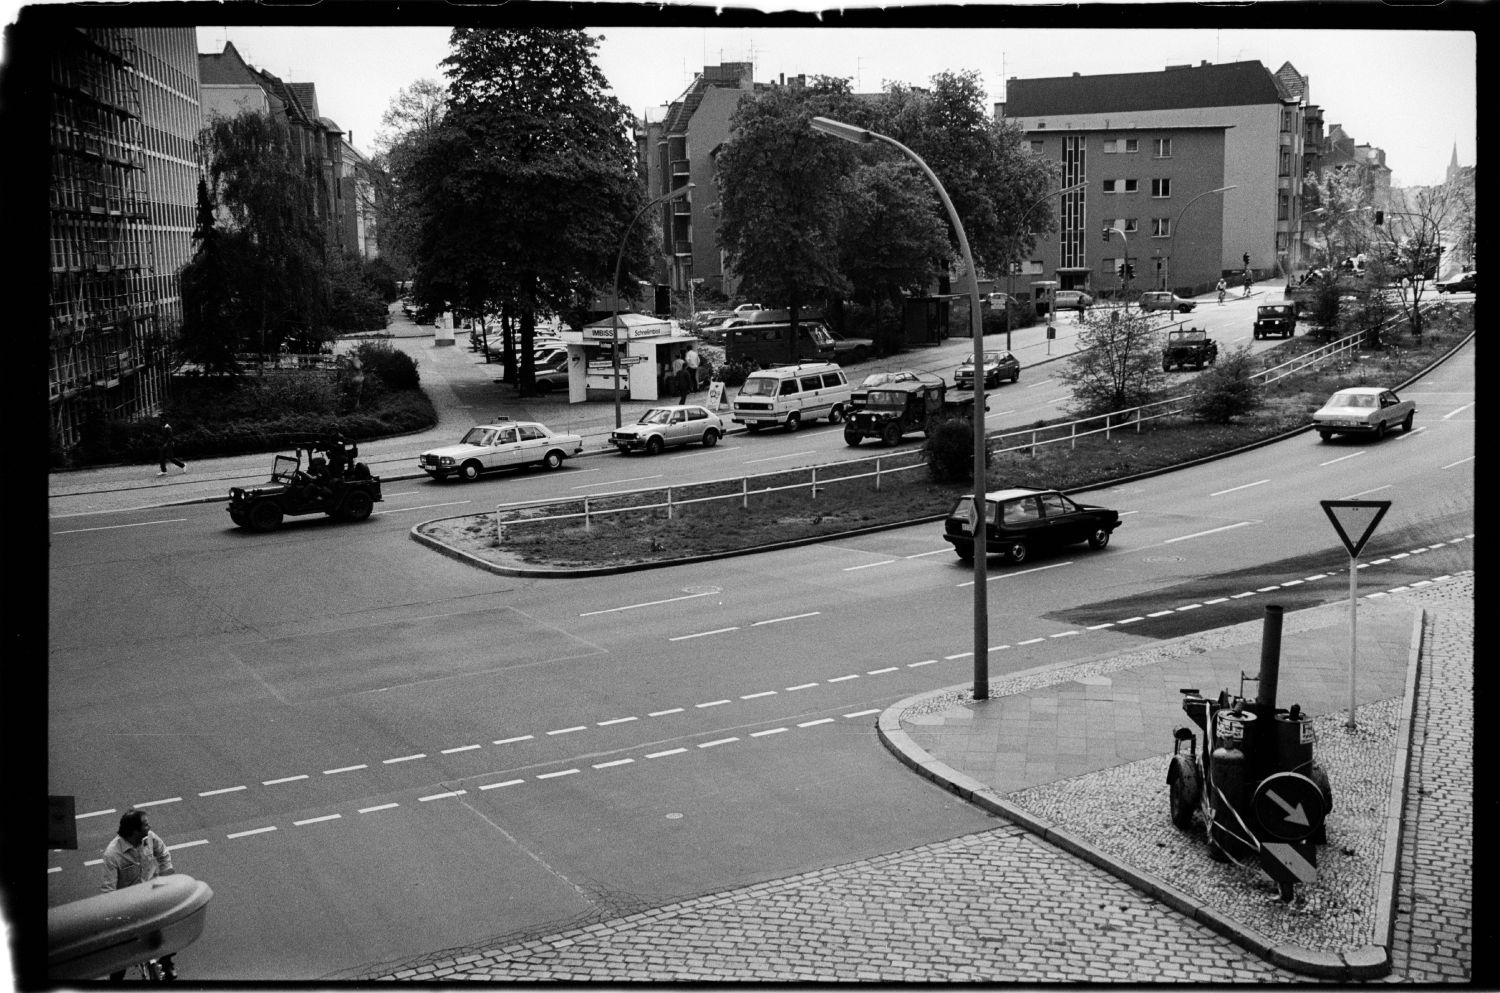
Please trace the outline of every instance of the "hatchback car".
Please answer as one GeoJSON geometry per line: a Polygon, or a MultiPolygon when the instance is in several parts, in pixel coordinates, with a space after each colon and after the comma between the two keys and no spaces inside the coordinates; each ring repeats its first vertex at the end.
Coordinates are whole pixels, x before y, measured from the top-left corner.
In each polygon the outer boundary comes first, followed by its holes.
{"type": "Polygon", "coordinates": [[[580,435],[554,432],[541,423],[522,421],[506,422],[473,426],[457,444],[424,452],[418,457],[418,468],[439,482],[454,474],[464,481],[473,481],[484,471],[538,463],[548,469],[560,468],[566,458],[583,452],[583,441],[580,435]]]}
{"type": "Polygon", "coordinates": [[[610,442],[622,454],[643,450],[650,455],[658,454],[668,447],[700,442],[706,447],[715,446],[726,430],[723,418],[699,405],[670,405],[650,408],[634,424],[615,429],[610,436],[610,442]]]}
{"type": "MultiPolygon", "coordinates": [[[[985,388],[998,387],[1002,381],[1018,382],[1021,369],[1020,364],[1013,354],[1007,351],[987,351],[982,354],[983,366],[983,384],[985,388]]],[[[959,389],[974,389],[974,357],[968,354],[954,373],[955,387],[959,389]]]]}
{"type": "Polygon", "coordinates": [[[834,360],[841,363],[846,361],[858,363],[868,359],[874,348],[874,341],[870,338],[846,336],[830,329],[827,334],[833,339],[834,355],[834,360]]]}
{"type": "Polygon", "coordinates": [[[1398,426],[1405,432],[1412,431],[1415,409],[1414,401],[1400,399],[1394,391],[1378,387],[1350,387],[1335,393],[1313,416],[1314,426],[1322,440],[1328,441],[1336,434],[1372,435],[1382,439],[1391,428],[1398,426]]]}
{"type": "Polygon", "coordinates": [[[1185,313],[1193,311],[1196,306],[1196,301],[1179,297],[1170,291],[1148,291],[1142,293],[1139,300],[1139,307],[1142,312],[1149,312],[1158,310],[1185,313]]]}
{"type": "Polygon", "coordinates": [[[1082,290],[1056,290],[1054,297],[1054,304],[1057,310],[1075,310],[1081,313],[1094,302],[1092,296],[1082,290]]]}
{"type": "MultiPolygon", "coordinates": [[[[1003,554],[1011,564],[1026,562],[1033,552],[1083,542],[1098,550],[1107,547],[1113,531],[1121,524],[1118,512],[1101,507],[1079,503],[1056,490],[1015,489],[996,490],[985,494],[985,554],[1003,554]]],[[[977,522],[973,495],[960,497],[945,519],[945,539],[951,543],[960,559],[971,562],[975,553],[974,527],[977,522]]]]}

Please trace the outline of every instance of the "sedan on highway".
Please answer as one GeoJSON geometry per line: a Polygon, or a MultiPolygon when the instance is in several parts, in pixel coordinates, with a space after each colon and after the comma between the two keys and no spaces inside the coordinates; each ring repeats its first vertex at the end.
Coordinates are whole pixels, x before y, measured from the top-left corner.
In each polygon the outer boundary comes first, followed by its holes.
{"type": "Polygon", "coordinates": [[[1400,399],[1394,391],[1379,387],[1351,387],[1335,393],[1313,416],[1314,425],[1321,439],[1327,442],[1336,434],[1372,435],[1382,439],[1390,429],[1399,425],[1404,433],[1412,430],[1415,410],[1414,401],[1400,399]]]}
{"type": "MultiPolygon", "coordinates": [[[[983,368],[983,386],[987,388],[999,386],[1002,381],[1016,382],[1019,378],[1021,369],[1019,361],[1009,351],[986,351],[982,354],[983,368]]],[[[961,389],[974,389],[974,357],[968,354],[954,373],[955,387],[961,389]]]]}
{"type": "Polygon", "coordinates": [[[439,482],[454,474],[466,482],[477,479],[484,471],[538,463],[548,469],[559,469],[566,457],[582,453],[584,443],[579,435],[554,432],[542,423],[519,421],[480,425],[470,428],[458,444],[423,452],[418,459],[418,468],[439,482]]]}
{"type": "Polygon", "coordinates": [[[621,427],[611,432],[610,441],[622,455],[643,450],[650,455],[658,454],[668,447],[700,442],[706,447],[715,446],[726,430],[723,418],[699,405],[672,405],[650,408],[634,424],[621,427]]]}
{"type": "Polygon", "coordinates": [[[1477,292],[1477,270],[1467,270],[1454,277],[1434,284],[1439,293],[1448,292],[1477,292]]]}
{"type": "Polygon", "coordinates": [[[1188,313],[1195,309],[1196,301],[1179,297],[1171,291],[1148,291],[1142,293],[1139,300],[1139,307],[1142,312],[1149,312],[1158,310],[1188,313]]]}
{"type": "MultiPolygon", "coordinates": [[[[985,493],[986,554],[1003,554],[1010,563],[1019,564],[1028,560],[1033,552],[1056,548],[1085,541],[1096,550],[1106,548],[1113,531],[1121,524],[1118,512],[1097,506],[1078,503],[1059,491],[1015,488],[985,493]]],[[[973,495],[965,495],[958,500],[945,519],[945,539],[953,545],[959,558],[969,563],[974,557],[974,530],[976,519],[973,495]]]]}

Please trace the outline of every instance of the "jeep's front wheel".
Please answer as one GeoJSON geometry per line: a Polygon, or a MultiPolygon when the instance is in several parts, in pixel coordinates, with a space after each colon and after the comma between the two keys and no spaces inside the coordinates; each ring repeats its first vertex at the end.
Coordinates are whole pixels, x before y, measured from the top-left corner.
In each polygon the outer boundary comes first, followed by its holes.
{"type": "Polygon", "coordinates": [[[890,447],[897,445],[901,441],[902,435],[902,431],[899,424],[893,422],[884,426],[881,431],[881,438],[884,445],[890,447]]]}
{"type": "Polygon", "coordinates": [[[252,506],[247,515],[249,526],[255,531],[264,533],[275,530],[282,523],[283,515],[279,506],[269,501],[262,501],[252,506]]]}
{"type": "Polygon", "coordinates": [[[852,430],[845,430],[844,435],[844,439],[847,445],[852,446],[859,446],[863,439],[863,433],[852,430]]]}

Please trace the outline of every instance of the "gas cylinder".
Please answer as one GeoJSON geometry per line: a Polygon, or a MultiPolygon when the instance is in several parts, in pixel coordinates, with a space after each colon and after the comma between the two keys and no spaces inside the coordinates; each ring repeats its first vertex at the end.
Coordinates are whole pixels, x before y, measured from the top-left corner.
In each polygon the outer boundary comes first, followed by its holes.
{"type": "Polygon", "coordinates": [[[1314,730],[1312,722],[1300,711],[1300,707],[1295,706],[1289,711],[1277,711],[1271,723],[1273,733],[1272,756],[1273,772],[1292,771],[1305,773],[1313,760],[1314,730]]]}
{"type": "Polygon", "coordinates": [[[1216,733],[1217,743],[1210,756],[1210,780],[1217,792],[1213,803],[1218,804],[1221,795],[1243,819],[1248,811],[1252,783],[1246,750],[1246,739],[1255,735],[1247,730],[1255,724],[1256,717],[1252,712],[1221,709],[1216,714],[1216,733]]]}

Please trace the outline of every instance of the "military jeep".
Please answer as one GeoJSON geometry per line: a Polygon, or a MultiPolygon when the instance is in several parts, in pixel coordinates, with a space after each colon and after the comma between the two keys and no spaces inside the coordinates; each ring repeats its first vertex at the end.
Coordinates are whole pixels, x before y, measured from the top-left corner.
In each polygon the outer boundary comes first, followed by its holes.
{"type": "Polygon", "coordinates": [[[269,532],[280,526],[284,517],[322,513],[339,520],[354,522],[365,520],[371,515],[374,503],[382,501],[380,478],[372,475],[364,463],[355,461],[358,446],[338,441],[325,443],[316,441],[297,446],[292,455],[279,454],[275,457],[269,481],[265,485],[250,487],[231,487],[227,511],[236,526],[259,532],[269,532]]]}
{"type": "Polygon", "coordinates": [[[1284,338],[1291,337],[1295,334],[1296,318],[1295,306],[1291,303],[1259,305],[1253,328],[1253,338],[1260,339],[1274,335],[1284,338]]]}
{"type": "Polygon", "coordinates": [[[1190,366],[1200,371],[1205,365],[1212,365],[1216,362],[1218,348],[1217,343],[1210,339],[1204,330],[1196,328],[1169,331],[1163,354],[1162,365],[1163,371],[1170,371],[1175,367],[1180,369],[1190,366]]]}
{"type": "Polygon", "coordinates": [[[921,431],[930,435],[942,421],[972,417],[973,391],[954,392],[938,377],[921,373],[921,378],[880,384],[866,389],[847,414],[844,424],[844,439],[849,446],[857,446],[866,438],[878,438],[886,447],[898,444],[907,433],[921,431]]]}

